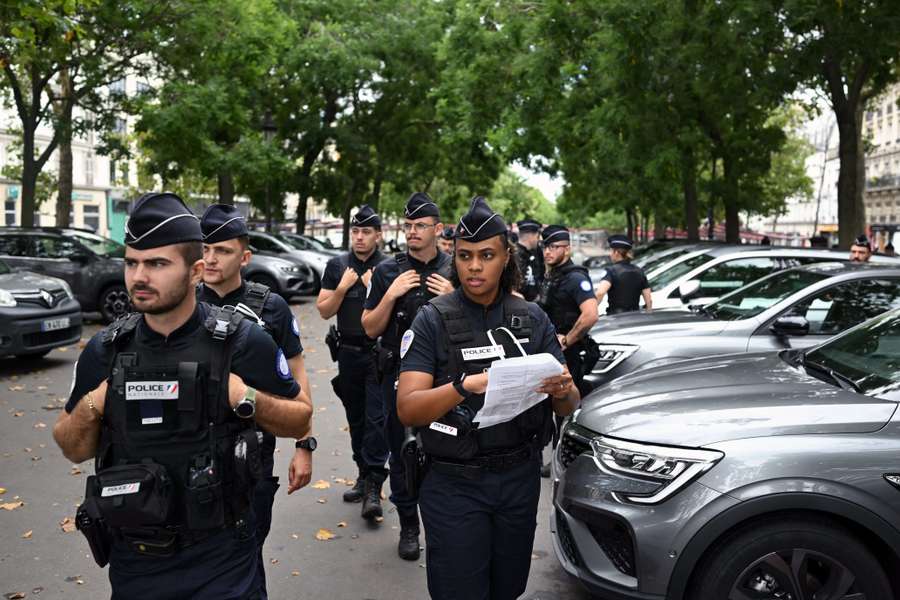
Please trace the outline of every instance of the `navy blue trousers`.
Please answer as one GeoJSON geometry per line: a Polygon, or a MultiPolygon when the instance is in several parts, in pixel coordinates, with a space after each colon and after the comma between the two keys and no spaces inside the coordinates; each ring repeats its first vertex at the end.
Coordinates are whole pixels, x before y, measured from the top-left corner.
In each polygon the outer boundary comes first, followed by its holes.
{"type": "Polygon", "coordinates": [[[399,420],[397,413],[395,384],[398,376],[398,371],[396,367],[393,371],[385,373],[382,383],[382,392],[384,403],[384,430],[390,452],[389,466],[390,472],[390,487],[391,491],[390,500],[396,506],[398,515],[401,521],[410,522],[414,519],[418,522],[418,514],[417,510],[418,498],[410,493],[406,485],[401,450],[405,435],[405,427],[399,420]]]}
{"type": "Polygon", "coordinates": [[[419,504],[425,531],[428,590],[433,600],[514,600],[524,593],[530,569],[540,491],[540,458],[536,455],[524,463],[500,472],[484,472],[477,480],[439,472],[433,468],[427,474],[420,491],[419,504]]]}
{"type": "Polygon", "coordinates": [[[264,600],[268,598],[267,593],[265,571],[265,562],[263,558],[263,547],[271,526],[273,507],[276,493],[280,486],[278,477],[271,476],[273,470],[272,466],[264,467],[266,475],[255,487],[253,498],[253,507],[257,522],[256,532],[257,548],[257,575],[259,587],[259,600],[264,600]]]}
{"type": "Polygon", "coordinates": [[[342,403],[344,407],[349,428],[353,458],[361,476],[373,475],[383,481],[387,474],[385,467],[388,457],[389,451],[384,432],[384,404],[382,400],[382,391],[375,378],[374,356],[370,350],[359,351],[343,347],[338,351],[338,383],[342,403]]]}

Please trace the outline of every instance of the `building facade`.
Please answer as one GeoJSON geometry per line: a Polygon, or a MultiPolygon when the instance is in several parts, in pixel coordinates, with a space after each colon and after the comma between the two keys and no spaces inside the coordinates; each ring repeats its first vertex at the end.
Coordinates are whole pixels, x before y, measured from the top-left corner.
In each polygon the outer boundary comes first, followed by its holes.
{"type": "Polygon", "coordinates": [[[864,200],[866,207],[866,214],[874,242],[880,247],[891,241],[900,229],[900,109],[897,104],[900,97],[900,84],[895,84],[878,97],[869,102],[864,113],[863,136],[868,148],[866,159],[864,200]]]}

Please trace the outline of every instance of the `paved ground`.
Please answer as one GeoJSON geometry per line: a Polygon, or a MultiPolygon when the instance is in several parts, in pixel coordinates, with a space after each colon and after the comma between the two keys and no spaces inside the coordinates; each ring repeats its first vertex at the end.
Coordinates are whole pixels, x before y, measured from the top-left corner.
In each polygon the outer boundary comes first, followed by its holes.
{"type": "MultiPolygon", "coordinates": [[[[57,349],[40,361],[28,362],[0,358],[0,489],[0,597],[90,599],[109,597],[107,577],[90,558],[85,540],[76,531],[65,532],[83,495],[84,477],[92,471],[92,463],[73,465],[63,458],[52,440],[50,430],[68,394],[73,367],[80,349],[75,347],[57,349]]],[[[341,481],[355,477],[343,409],[328,385],[335,368],[322,341],[327,325],[318,316],[310,298],[292,306],[301,326],[316,412],[314,427],[320,446],[315,455],[313,481],[326,481],[329,487],[317,490],[309,486],[289,497],[282,488],[276,501],[272,531],[267,541],[266,558],[271,598],[382,599],[427,599],[424,560],[409,563],[396,556],[398,522],[390,503],[383,523],[372,529],[359,516],[359,505],[343,504],[341,494],[347,488],[341,481]],[[326,528],[336,536],[328,541],[317,541],[317,530],[326,528]]],[[[546,479],[526,600],[586,600],[590,597],[560,568],[552,549],[548,526],[548,483],[546,479]]],[[[287,463],[293,450],[291,441],[281,439],[276,457],[276,469],[286,481],[287,463]]],[[[100,328],[95,324],[85,328],[85,340],[100,328]]]]}

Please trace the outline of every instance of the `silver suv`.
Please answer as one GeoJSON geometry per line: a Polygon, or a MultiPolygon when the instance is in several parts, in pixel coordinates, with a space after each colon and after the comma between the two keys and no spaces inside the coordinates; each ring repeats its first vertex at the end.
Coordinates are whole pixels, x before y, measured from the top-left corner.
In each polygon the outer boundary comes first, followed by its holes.
{"type": "Polygon", "coordinates": [[[553,460],[553,513],[551,523],[556,553],[563,566],[603,599],[668,600],[890,600],[900,588],[900,417],[895,413],[900,396],[900,309],[875,318],[811,349],[722,356],[691,360],[626,375],[595,391],[565,427],[553,460]]]}

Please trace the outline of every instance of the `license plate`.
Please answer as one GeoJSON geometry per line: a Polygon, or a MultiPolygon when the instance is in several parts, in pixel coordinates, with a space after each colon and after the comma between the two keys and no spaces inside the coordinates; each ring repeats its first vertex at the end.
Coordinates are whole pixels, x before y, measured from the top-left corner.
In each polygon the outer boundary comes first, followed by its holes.
{"type": "Polygon", "coordinates": [[[58,330],[68,328],[70,324],[70,320],[67,316],[63,318],[53,319],[43,321],[41,325],[41,330],[45,332],[50,331],[58,330]]]}

